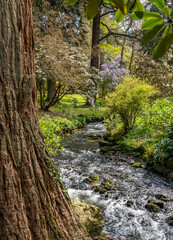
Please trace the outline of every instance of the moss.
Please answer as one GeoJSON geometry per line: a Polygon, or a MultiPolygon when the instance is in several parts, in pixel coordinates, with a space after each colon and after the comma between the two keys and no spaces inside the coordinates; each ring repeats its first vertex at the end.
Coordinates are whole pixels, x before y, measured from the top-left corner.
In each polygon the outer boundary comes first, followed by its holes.
{"type": "Polygon", "coordinates": [[[99,141],[100,146],[113,146],[113,142],[108,142],[110,141],[101,140],[103,141],[99,141]]]}
{"type": "Polygon", "coordinates": [[[88,139],[91,140],[96,140],[101,138],[101,135],[99,134],[93,134],[89,136],[88,139]]]}
{"type": "Polygon", "coordinates": [[[115,187],[112,183],[112,180],[106,179],[104,179],[101,184],[100,186],[95,186],[94,190],[95,192],[99,192],[101,194],[106,193],[104,192],[109,191],[115,189],[115,187]]]}
{"type": "Polygon", "coordinates": [[[85,182],[89,184],[95,185],[94,184],[98,183],[99,179],[99,176],[97,175],[95,176],[90,176],[87,178],[83,180],[85,182]]]}
{"type": "Polygon", "coordinates": [[[141,163],[139,162],[134,163],[132,166],[135,167],[140,167],[141,163]]]}
{"type": "Polygon", "coordinates": [[[101,150],[102,153],[106,153],[113,150],[114,149],[110,146],[104,146],[106,147],[102,147],[101,150]]]}

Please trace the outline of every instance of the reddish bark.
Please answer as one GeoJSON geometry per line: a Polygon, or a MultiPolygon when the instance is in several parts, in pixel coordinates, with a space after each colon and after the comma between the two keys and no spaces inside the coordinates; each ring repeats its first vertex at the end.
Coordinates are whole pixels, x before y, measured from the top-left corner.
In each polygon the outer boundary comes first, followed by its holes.
{"type": "Polygon", "coordinates": [[[33,50],[34,44],[33,37],[31,0],[0,0],[0,240],[31,240],[54,239],[76,240],[81,239],[90,239],[83,229],[74,213],[69,199],[64,195],[60,181],[56,181],[57,170],[53,174],[54,165],[47,152],[40,132],[37,107],[37,102],[33,55],[33,50]]]}

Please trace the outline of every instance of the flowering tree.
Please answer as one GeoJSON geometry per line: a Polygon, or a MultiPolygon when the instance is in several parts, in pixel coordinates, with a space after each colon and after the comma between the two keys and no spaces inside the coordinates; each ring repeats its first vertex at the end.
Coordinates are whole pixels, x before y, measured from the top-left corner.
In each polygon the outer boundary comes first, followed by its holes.
{"type": "Polygon", "coordinates": [[[109,93],[113,91],[114,91],[115,87],[121,82],[122,82],[123,78],[128,74],[128,72],[125,68],[121,68],[120,65],[121,58],[120,56],[116,58],[115,61],[110,62],[112,63],[103,64],[102,67],[103,70],[100,73],[101,77],[101,81],[100,86],[101,90],[100,94],[103,98],[104,97],[109,93]]]}
{"type": "Polygon", "coordinates": [[[76,47],[56,37],[56,33],[55,36],[49,35],[44,37],[36,46],[35,62],[36,66],[36,74],[37,86],[40,96],[40,105],[43,110],[48,110],[49,108],[57,103],[67,94],[75,92],[80,93],[85,95],[91,104],[94,97],[96,93],[93,81],[93,79],[100,79],[96,70],[90,68],[89,63],[89,59],[86,54],[84,49],[80,47],[76,47]],[[53,95],[48,97],[48,89],[50,80],[54,83],[53,88],[53,95]]]}
{"type": "Polygon", "coordinates": [[[168,65],[164,62],[159,61],[155,61],[150,55],[141,53],[136,51],[136,53],[134,57],[134,61],[132,65],[131,72],[135,77],[139,77],[146,80],[149,84],[156,86],[157,89],[159,89],[159,95],[162,97],[172,96],[173,90],[173,67],[168,65]]]}

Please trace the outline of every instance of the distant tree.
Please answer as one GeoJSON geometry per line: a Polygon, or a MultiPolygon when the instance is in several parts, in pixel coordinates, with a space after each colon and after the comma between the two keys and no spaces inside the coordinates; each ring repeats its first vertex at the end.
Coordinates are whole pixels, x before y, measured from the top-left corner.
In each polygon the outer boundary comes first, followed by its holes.
{"type": "Polygon", "coordinates": [[[128,72],[125,68],[121,68],[120,64],[121,60],[121,58],[120,56],[116,58],[115,61],[110,62],[112,63],[107,63],[102,65],[102,71],[100,72],[101,78],[100,89],[101,87],[100,94],[103,98],[109,93],[113,92],[115,88],[118,84],[122,82],[123,78],[128,74],[128,72]]]}
{"type": "Polygon", "coordinates": [[[150,55],[141,53],[142,52],[136,51],[135,54],[134,61],[131,69],[131,73],[137,77],[140,77],[141,79],[145,79],[148,83],[155,86],[159,91],[161,96],[164,97],[168,96],[172,96],[173,92],[173,68],[167,64],[159,61],[155,61],[150,55]]]}

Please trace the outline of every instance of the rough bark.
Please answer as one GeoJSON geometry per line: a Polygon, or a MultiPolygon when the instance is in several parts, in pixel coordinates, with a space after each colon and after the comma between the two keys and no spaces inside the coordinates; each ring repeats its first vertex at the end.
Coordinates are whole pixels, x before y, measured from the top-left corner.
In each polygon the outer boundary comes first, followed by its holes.
{"type": "MultiPolygon", "coordinates": [[[[92,33],[92,41],[91,58],[91,67],[95,67],[95,68],[99,69],[99,65],[100,65],[99,61],[100,49],[99,45],[100,31],[100,7],[96,16],[95,16],[93,20],[92,33]]],[[[97,81],[93,80],[94,82],[95,88],[96,93],[97,91],[97,81]]],[[[95,97],[94,101],[96,102],[96,94],[95,97]]]]}
{"type": "Polygon", "coordinates": [[[34,71],[33,50],[34,45],[33,38],[31,0],[0,0],[0,240],[26,240],[59,239],[69,240],[90,239],[83,229],[73,211],[70,201],[63,192],[61,183],[58,177],[58,171],[54,169],[54,165],[47,152],[40,132],[37,108],[36,88],[34,71]]]}

